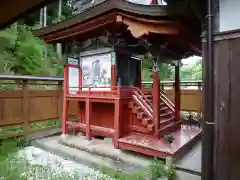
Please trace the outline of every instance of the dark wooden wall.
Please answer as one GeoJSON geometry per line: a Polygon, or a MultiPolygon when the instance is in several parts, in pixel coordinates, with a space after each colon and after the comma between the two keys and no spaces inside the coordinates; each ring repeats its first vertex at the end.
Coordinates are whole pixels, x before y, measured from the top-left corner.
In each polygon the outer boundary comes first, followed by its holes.
{"type": "MultiPolygon", "coordinates": [[[[214,162],[215,180],[236,180],[240,179],[240,32],[220,34],[215,37],[214,48],[214,69],[212,69],[214,72],[214,94],[215,98],[214,107],[215,124],[214,129],[214,137],[215,135],[214,144],[215,142],[214,151],[214,162]]],[[[209,103],[206,99],[204,105],[205,107],[209,103]]]]}

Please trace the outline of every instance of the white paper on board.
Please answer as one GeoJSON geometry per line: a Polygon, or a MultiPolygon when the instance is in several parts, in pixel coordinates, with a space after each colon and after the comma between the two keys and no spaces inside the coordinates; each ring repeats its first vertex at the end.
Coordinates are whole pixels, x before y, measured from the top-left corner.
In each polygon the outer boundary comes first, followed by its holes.
{"type": "MultiPolygon", "coordinates": [[[[72,94],[76,94],[76,91],[80,90],[79,89],[79,68],[73,67],[69,67],[69,77],[68,75],[69,79],[68,78],[69,85],[68,83],[69,89],[69,93],[72,94]]],[[[78,65],[78,59],[70,58],[68,58],[68,64],[71,64],[78,65]]]]}
{"type": "Polygon", "coordinates": [[[93,91],[100,91],[105,90],[103,91],[108,91],[110,90],[111,82],[111,53],[106,53],[102,54],[99,54],[90,56],[82,57],[81,59],[82,63],[83,79],[83,87],[87,87],[82,89],[84,90],[88,90],[87,86],[88,87],[95,87],[90,89],[93,91]],[[98,87],[105,87],[103,88],[96,88],[98,87]]]}

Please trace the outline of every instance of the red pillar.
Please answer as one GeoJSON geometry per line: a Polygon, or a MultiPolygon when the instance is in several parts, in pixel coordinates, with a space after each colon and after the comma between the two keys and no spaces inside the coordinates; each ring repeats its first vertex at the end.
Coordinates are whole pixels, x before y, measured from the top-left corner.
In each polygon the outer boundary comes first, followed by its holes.
{"type": "Polygon", "coordinates": [[[176,121],[180,121],[180,106],[181,100],[180,102],[181,97],[180,86],[180,67],[179,62],[175,67],[175,115],[176,121]]]}
{"type": "Polygon", "coordinates": [[[117,148],[118,148],[118,140],[120,136],[120,118],[121,120],[120,115],[122,110],[121,106],[122,108],[121,104],[120,99],[115,99],[115,103],[114,106],[115,104],[114,115],[114,147],[117,148]]]}
{"type": "Polygon", "coordinates": [[[69,102],[67,99],[68,87],[69,80],[68,82],[69,76],[68,78],[69,72],[69,68],[70,67],[66,66],[64,68],[64,80],[63,95],[63,102],[62,117],[62,134],[65,135],[68,133],[67,130],[67,124],[66,124],[68,116],[69,102]]]}
{"type": "Polygon", "coordinates": [[[158,5],[158,0],[152,0],[151,3],[153,5],[158,5]]]}
{"type": "Polygon", "coordinates": [[[159,76],[158,61],[154,62],[153,71],[153,110],[154,126],[155,128],[154,133],[155,137],[159,138],[160,124],[160,80],[159,76]]]}
{"type": "Polygon", "coordinates": [[[87,98],[86,101],[86,108],[85,106],[86,113],[85,111],[86,117],[86,136],[87,140],[92,140],[91,125],[91,121],[92,107],[92,103],[91,103],[89,98],[87,98]]]}

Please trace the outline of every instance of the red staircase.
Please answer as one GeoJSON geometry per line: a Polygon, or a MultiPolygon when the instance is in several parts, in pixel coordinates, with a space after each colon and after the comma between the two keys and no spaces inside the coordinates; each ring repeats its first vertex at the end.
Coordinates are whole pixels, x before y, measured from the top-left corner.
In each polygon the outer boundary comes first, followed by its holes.
{"type": "Polygon", "coordinates": [[[175,108],[173,104],[166,96],[162,90],[160,93],[160,133],[159,137],[155,137],[155,131],[153,114],[153,98],[152,89],[146,89],[142,90],[137,88],[133,88],[133,95],[132,102],[129,103],[130,109],[131,107],[132,117],[130,125],[131,131],[130,133],[122,137],[118,141],[118,145],[120,149],[135,151],[147,155],[164,158],[171,156],[178,157],[175,155],[179,154],[180,155],[185,152],[200,139],[201,135],[201,129],[194,128],[190,129],[181,128],[180,121],[175,120],[175,108]],[[171,135],[173,142],[168,141],[164,136],[166,135],[171,135]]]}
{"type": "MultiPolygon", "coordinates": [[[[153,134],[154,132],[153,111],[153,98],[152,89],[148,89],[142,90],[138,88],[134,88],[133,91],[133,101],[129,103],[129,106],[132,110],[133,115],[141,122],[141,127],[137,128],[140,129],[146,129],[145,133],[148,134],[153,134]]],[[[160,102],[160,135],[162,138],[165,134],[166,135],[170,134],[180,129],[180,122],[176,122],[174,114],[175,110],[174,111],[174,106],[170,100],[166,97],[163,91],[161,91],[160,102]]],[[[137,130],[135,127],[135,132],[138,132],[137,130]]],[[[141,133],[145,132],[143,131],[138,131],[141,133]]]]}

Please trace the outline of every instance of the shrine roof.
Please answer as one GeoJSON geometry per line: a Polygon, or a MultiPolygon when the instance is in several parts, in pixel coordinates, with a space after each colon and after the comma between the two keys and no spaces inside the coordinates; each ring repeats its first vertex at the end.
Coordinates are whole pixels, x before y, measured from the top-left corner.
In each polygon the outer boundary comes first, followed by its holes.
{"type": "MultiPolygon", "coordinates": [[[[162,5],[144,5],[132,3],[124,0],[102,0],[99,4],[99,2],[95,5],[88,7],[78,14],[70,19],[60,22],[57,24],[48,26],[44,28],[34,31],[34,35],[38,36],[43,39],[46,35],[47,36],[51,35],[57,32],[63,31],[67,29],[71,29],[71,28],[83,23],[87,23],[89,21],[105,15],[111,14],[113,12],[123,12],[138,18],[142,17],[153,20],[169,19],[167,12],[166,6],[162,5]]],[[[51,42],[50,40],[47,42],[51,42]]]]}

